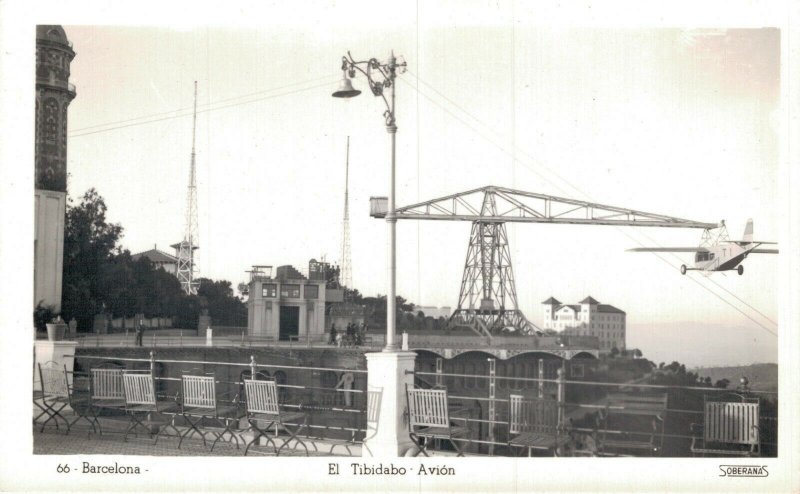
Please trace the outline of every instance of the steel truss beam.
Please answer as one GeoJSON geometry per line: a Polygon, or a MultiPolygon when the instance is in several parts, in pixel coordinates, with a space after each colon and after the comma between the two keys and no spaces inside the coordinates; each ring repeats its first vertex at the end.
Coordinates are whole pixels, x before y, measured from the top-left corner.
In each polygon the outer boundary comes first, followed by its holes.
{"type": "MultiPolygon", "coordinates": [[[[696,221],[624,208],[494,186],[487,186],[395,209],[398,219],[466,221],[547,223],[640,226],[717,229],[717,224],[696,221]],[[496,208],[487,212],[482,206],[486,194],[494,197],[496,208]]],[[[385,213],[378,212],[372,215],[376,217],[385,217],[385,213]]]]}
{"type": "MultiPolygon", "coordinates": [[[[494,186],[487,186],[395,209],[397,219],[473,221],[457,309],[448,321],[451,326],[466,326],[491,339],[491,335],[507,327],[512,327],[526,335],[541,331],[528,321],[518,306],[516,291],[505,225],[508,222],[698,228],[707,230],[717,228],[718,224],[701,222],[618,207],[494,186]]],[[[385,218],[385,212],[376,207],[371,216],[385,218]]]]}

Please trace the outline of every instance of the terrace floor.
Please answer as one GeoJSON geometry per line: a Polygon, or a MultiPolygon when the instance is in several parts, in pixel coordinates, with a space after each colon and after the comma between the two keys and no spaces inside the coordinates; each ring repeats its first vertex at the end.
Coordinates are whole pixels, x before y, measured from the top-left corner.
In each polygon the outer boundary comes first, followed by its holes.
{"type": "MultiPolygon", "coordinates": [[[[174,435],[161,434],[156,442],[145,434],[129,435],[127,441],[123,441],[123,435],[127,422],[120,420],[101,418],[102,435],[91,432],[91,428],[83,423],[72,426],[70,433],[66,435],[63,424],[59,430],[48,425],[43,432],[39,432],[40,424],[33,426],[33,453],[44,455],[73,455],[82,454],[105,455],[180,456],[209,456],[214,457],[243,456],[244,446],[240,443],[238,450],[233,442],[220,441],[214,448],[214,452],[208,451],[214,438],[210,433],[207,437],[208,446],[205,446],[199,436],[190,436],[184,440],[178,450],[178,438],[174,435]]],[[[323,440],[304,439],[309,449],[309,456],[361,456],[361,448],[360,444],[348,444],[350,454],[342,443],[334,443],[323,440]]],[[[275,456],[273,448],[267,445],[250,447],[247,456],[275,456]]],[[[295,449],[288,447],[282,449],[279,456],[305,456],[305,450],[298,445],[295,449]]],[[[282,437],[277,442],[281,445],[282,437]]]]}

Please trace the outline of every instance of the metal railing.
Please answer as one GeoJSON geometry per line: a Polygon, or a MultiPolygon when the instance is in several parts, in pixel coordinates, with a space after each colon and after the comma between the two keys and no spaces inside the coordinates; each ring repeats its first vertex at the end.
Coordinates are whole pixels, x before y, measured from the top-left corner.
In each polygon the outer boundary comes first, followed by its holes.
{"type": "MultiPolygon", "coordinates": [[[[380,348],[383,344],[382,340],[368,335],[362,338],[358,346],[353,342],[343,341],[341,346],[330,343],[328,333],[316,335],[299,336],[293,335],[285,339],[278,339],[272,336],[259,336],[247,335],[244,330],[238,335],[229,334],[218,336],[212,336],[210,340],[203,334],[199,335],[195,330],[181,331],[173,331],[166,334],[160,334],[156,331],[146,331],[143,335],[141,346],[149,348],[186,347],[238,347],[249,348],[273,346],[277,347],[300,348],[335,348],[339,349],[356,348],[380,348]]],[[[137,347],[136,332],[132,330],[126,333],[73,335],[64,339],[77,342],[79,348],[120,347],[137,347]]]]}
{"type": "Polygon", "coordinates": [[[355,379],[354,375],[366,375],[367,370],[342,367],[311,366],[258,363],[252,354],[248,362],[239,362],[156,358],[155,351],[149,351],[149,358],[120,357],[113,355],[95,355],[79,354],[75,356],[77,366],[84,368],[84,372],[74,371],[74,375],[87,375],[87,370],[103,363],[123,363],[131,370],[149,370],[157,384],[158,397],[180,403],[180,388],[181,375],[196,372],[211,366],[214,370],[216,384],[226,388],[227,394],[234,397],[228,404],[244,405],[243,378],[253,376],[272,377],[282,394],[281,407],[309,412],[312,417],[308,424],[308,438],[323,441],[327,444],[359,444],[366,433],[366,379],[355,379]],[[316,385],[314,377],[326,372],[330,373],[338,380],[334,386],[316,385]],[[238,374],[238,379],[231,379],[231,374],[238,374]],[[229,369],[227,376],[220,369],[229,369]],[[345,379],[344,374],[350,374],[351,379],[345,379]],[[349,381],[351,387],[346,387],[349,381]]]}
{"type": "MultiPolygon", "coordinates": [[[[486,386],[475,386],[471,389],[461,386],[448,395],[452,406],[464,408],[464,402],[471,402],[467,407],[472,413],[454,420],[473,425],[470,437],[454,439],[472,445],[472,454],[511,455],[515,453],[508,442],[510,422],[507,394],[521,394],[533,398],[546,398],[558,400],[559,406],[557,427],[562,435],[592,437],[598,447],[593,451],[577,451],[577,456],[592,453],[597,456],[639,456],[605,451],[598,436],[620,445],[612,438],[658,436],[657,453],[667,452],[669,456],[690,456],[689,443],[698,436],[692,433],[690,424],[703,422],[703,395],[738,395],[763,397],[760,401],[776,414],[760,414],[761,445],[767,456],[777,455],[777,391],[743,388],[732,389],[699,385],[695,386],[625,382],[608,382],[566,379],[562,368],[558,370],[557,378],[504,376],[495,375],[491,358],[488,374],[445,373],[437,358],[436,372],[411,371],[420,385],[445,387],[444,382],[449,379],[464,379],[485,380],[486,386]],[[609,392],[626,392],[632,398],[659,392],[668,396],[667,405],[661,411],[664,423],[660,431],[643,430],[633,427],[635,420],[615,420],[613,429],[605,419],[610,415],[618,415],[623,418],[636,411],[636,405],[625,404],[624,400],[614,402],[608,399],[609,392]],[[594,393],[580,393],[581,388],[593,388],[594,393]]],[[[650,456],[653,451],[641,453],[650,456]]]]}

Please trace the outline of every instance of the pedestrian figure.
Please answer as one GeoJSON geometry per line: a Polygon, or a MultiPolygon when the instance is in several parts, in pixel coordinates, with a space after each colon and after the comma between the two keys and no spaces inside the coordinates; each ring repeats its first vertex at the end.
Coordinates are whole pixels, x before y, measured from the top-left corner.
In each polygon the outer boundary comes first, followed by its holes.
{"type": "Polygon", "coordinates": [[[336,338],[336,346],[340,348],[342,347],[342,343],[343,337],[342,333],[337,333],[336,338]]]}
{"type": "Polygon", "coordinates": [[[140,346],[139,347],[143,346],[143,334],[144,330],[143,323],[141,320],[139,323],[139,327],[137,328],[136,339],[136,346],[140,346]]]}
{"type": "Polygon", "coordinates": [[[337,331],[335,325],[336,324],[331,324],[329,344],[331,345],[335,345],[336,344],[337,336],[337,331]]]}

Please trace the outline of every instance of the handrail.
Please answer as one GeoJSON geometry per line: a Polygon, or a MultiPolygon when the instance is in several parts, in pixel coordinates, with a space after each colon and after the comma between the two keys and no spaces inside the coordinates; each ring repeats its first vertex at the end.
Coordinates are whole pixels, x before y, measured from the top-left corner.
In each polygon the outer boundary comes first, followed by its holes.
{"type": "MultiPolygon", "coordinates": [[[[611,382],[593,381],[561,380],[549,378],[536,378],[497,376],[490,377],[486,375],[470,374],[441,373],[414,371],[406,371],[410,374],[429,376],[458,377],[488,379],[492,378],[497,380],[552,383],[557,384],[559,383],[592,386],[621,387],[632,387],[662,389],[683,389],[701,391],[728,392],[735,391],[727,388],[705,387],[674,385],[648,384],[623,382],[615,383],[611,382]]],[[[748,389],[747,393],[771,394],[778,395],[778,391],[758,390],[748,389]]]]}

